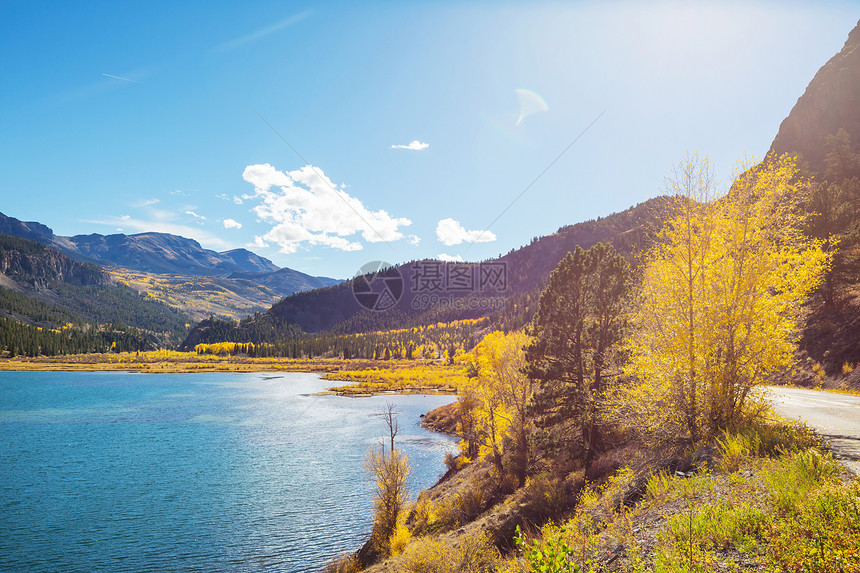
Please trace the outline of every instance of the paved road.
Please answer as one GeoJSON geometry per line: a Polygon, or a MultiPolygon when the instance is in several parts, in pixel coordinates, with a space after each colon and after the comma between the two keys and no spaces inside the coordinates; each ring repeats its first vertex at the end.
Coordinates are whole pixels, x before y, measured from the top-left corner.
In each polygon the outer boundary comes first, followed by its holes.
{"type": "Polygon", "coordinates": [[[860,396],[818,391],[813,390],[772,387],[772,398],[776,411],[786,417],[806,422],[828,441],[835,456],[844,462],[856,475],[860,475],[860,396]]]}

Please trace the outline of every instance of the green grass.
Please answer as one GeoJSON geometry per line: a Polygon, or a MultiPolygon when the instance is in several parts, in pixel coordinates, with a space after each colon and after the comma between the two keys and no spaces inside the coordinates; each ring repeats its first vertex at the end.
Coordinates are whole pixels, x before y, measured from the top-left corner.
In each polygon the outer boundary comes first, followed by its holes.
{"type": "Polygon", "coordinates": [[[581,494],[579,504],[571,517],[560,524],[545,526],[534,539],[520,542],[521,554],[507,562],[502,571],[577,571],[602,570],[669,573],[727,571],[847,572],[860,570],[860,480],[851,479],[841,464],[815,444],[811,431],[795,423],[771,422],[752,425],[740,431],[723,435],[718,441],[715,463],[691,477],[677,478],[665,472],[652,473],[644,484],[644,498],[632,508],[616,502],[626,489],[639,482],[627,469],[602,486],[592,486],[581,494]],[[622,555],[609,570],[605,568],[606,561],[615,553],[622,555]]]}

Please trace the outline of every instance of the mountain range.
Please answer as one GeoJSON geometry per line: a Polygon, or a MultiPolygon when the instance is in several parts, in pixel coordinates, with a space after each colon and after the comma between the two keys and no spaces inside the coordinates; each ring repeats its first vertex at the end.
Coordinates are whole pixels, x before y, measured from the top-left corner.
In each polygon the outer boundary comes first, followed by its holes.
{"type": "Polygon", "coordinates": [[[273,303],[295,292],[329,286],[340,282],[335,279],[311,276],[289,268],[280,268],[269,260],[245,249],[217,252],[203,248],[196,240],[165,233],[60,236],[42,222],[26,222],[0,213],[0,317],[35,327],[56,328],[69,322],[91,331],[102,329],[105,322],[121,323],[140,332],[154,334],[136,338],[128,344],[147,347],[176,345],[185,335],[186,325],[213,316],[236,319],[267,310],[273,303]]]}
{"type": "Polygon", "coordinates": [[[132,235],[118,234],[105,235],[97,234],[66,236],[56,235],[51,228],[41,222],[25,222],[0,213],[0,233],[35,241],[74,260],[103,266],[115,281],[121,281],[141,292],[155,293],[196,321],[212,314],[235,318],[265,310],[278,300],[293,293],[338,284],[338,279],[312,276],[289,268],[280,268],[271,261],[245,249],[237,249],[221,252],[205,249],[195,240],[171,234],[151,232],[132,235]]]}
{"type": "MultiPolygon", "coordinates": [[[[99,234],[77,235],[69,237],[55,235],[51,228],[39,222],[25,222],[0,213],[0,233],[7,234],[35,241],[61,252],[74,259],[84,262],[94,262],[103,266],[118,267],[150,273],[224,277],[236,272],[245,273],[271,273],[281,269],[271,261],[243,248],[218,253],[204,248],[195,240],[171,234],[152,232],[131,235],[119,234],[103,235],[99,234]]],[[[324,277],[313,277],[294,271],[315,287],[327,286],[338,281],[324,277]]]]}

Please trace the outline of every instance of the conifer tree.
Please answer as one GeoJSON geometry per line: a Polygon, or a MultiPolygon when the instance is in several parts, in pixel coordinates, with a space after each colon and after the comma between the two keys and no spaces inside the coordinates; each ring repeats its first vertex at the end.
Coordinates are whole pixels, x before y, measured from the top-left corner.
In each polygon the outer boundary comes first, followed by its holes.
{"type": "Polygon", "coordinates": [[[621,338],[623,325],[622,306],[628,279],[628,264],[610,245],[599,244],[586,251],[579,247],[565,257],[551,275],[549,284],[540,296],[539,309],[529,330],[534,339],[526,349],[526,374],[539,384],[533,399],[532,410],[538,426],[543,429],[543,443],[551,452],[579,435],[584,463],[587,468],[601,446],[601,434],[598,419],[598,412],[605,386],[611,355],[621,338]]]}

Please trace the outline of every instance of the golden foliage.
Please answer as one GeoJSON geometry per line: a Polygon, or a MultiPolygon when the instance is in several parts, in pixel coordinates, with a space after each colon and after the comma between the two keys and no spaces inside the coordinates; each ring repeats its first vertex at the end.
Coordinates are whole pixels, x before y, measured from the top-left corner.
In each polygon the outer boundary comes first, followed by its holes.
{"type": "Polygon", "coordinates": [[[708,163],[693,156],[682,165],[675,183],[682,214],[665,226],[659,243],[647,256],[635,318],[637,328],[627,344],[631,355],[628,371],[642,383],[626,397],[636,403],[637,422],[650,430],[686,428],[696,440],[704,433],[712,436],[735,423],[767,375],[790,364],[796,346],[802,300],[818,284],[831,259],[818,242],[803,237],[798,206],[802,199],[803,183],[798,180],[798,170],[791,158],[769,159],[758,172],[748,169],[736,180],[731,192],[719,200],[708,200],[711,189],[708,163]]]}
{"type": "Polygon", "coordinates": [[[471,456],[476,450],[479,456],[492,462],[501,478],[503,471],[502,455],[507,439],[512,438],[511,442],[519,455],[525,455],[528,420],[526,410],[532,391],[532,381],[521,372],[525,362],[524,346],[529,342],[529,337],[521,332],[504,333],[496,331],[487,335],[473,350],[467,367],[473,374],[460,389],[460,403],[463,419],[460,430],[464,440],[461,446],[464,455],[471,456]]]}
{"type": "Polygon", "coordinates": [[[378,453],[372,449],[368,452],[366,459],[366,468],[375,477],[377,490],[374,506],[374,521],[372,537],[373,545],[378,553],[385,556],[391,555],[403,549],[409,539],[409,533],[405,525],[405,509],[407,498],[406,481],[410,471],[410,466],[406,455],[395,449],[386,454],[384,445],[378,453]]]}
{"type": "Polygon", "coordinates": [[[388,361],[384,367],[365,368],[358,370],[343,370],[325,375],[326,379],[354,382],[356,385],[332,387],[330,391],[346,394],[360,394],[384,391],[418,391],[455,392],[467,381],[462,367],[445,365],[434,362],[398,362],[388,361]]]}
{"type": "Polygon", "coordinates": [[[397,571],[405,573],[474,573],[494,571],[500,560],[500,555],[491,542],[487,534],[481,531],[472,531],[460,537],[457,543],[447,543],[441,539],[422,538],[412,543],[404,553],[397,571]]]}

